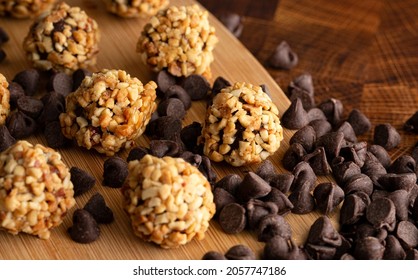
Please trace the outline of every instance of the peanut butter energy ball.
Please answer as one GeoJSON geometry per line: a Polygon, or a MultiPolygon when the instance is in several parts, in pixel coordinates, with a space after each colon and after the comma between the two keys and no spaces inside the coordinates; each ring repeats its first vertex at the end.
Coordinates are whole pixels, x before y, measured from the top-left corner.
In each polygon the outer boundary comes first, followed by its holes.
{"type": "Polygon", "coordinates": [[[141,16],[146,16],[155,15],[159,10],[167,7],[169,3],[169,0],[133,0],[135,1],[127,0],[106,0],[106,6],[108,11],[121,17],[129,18],[141,16]]]}
{"type": "Polygon", "coordinates": [[[233,85],[223,89],[213,98],[213,103],[207,110],[205,121],[200,140],[204,145],[204,154],[208,156],[212,161],[218,162],[225,161],[233,166],[240,166],[259,163],[277,151],[283,138],[283,129],[280,123],[279,112],[276,106],[268,95],[263,91],[261,87],[252,85],[248,83],[236,83],[233,85]]]}
{"type": "Polygon", "coordinates": [[[135,234],[146,241],[154,242],[164,248],[174,248],[188,243],[194,239],[199,240],[203,239],[209,226],[209,222],[215,212],[215,206],[210,185],[206,178],[197,168],[180,158],[165,157],[161,158],[147,155],[140,160],[129,161],[129,172],[127,183],[123,188],[124,198],[124,208],[130,217],[132,226],[135,234]]]}
{"type": "Polygon", "coordinates": [[[207,78],[211,77],[210,65],[214,59],[212,52],[218,40],[215,34],[215,28],[210,25],[208,18],[208,12],[200,9],[198,5],[193,5],[189,6],[172,6],[159,12],[145,25],[137,44],[137,51],[141,56],[144,62],[155,72],[165,69],[174,76],[188,76],[192,74],[198,74],[203,75],[207,78]]]}
{"type": "Polygon", "coordinates": [[[39,70],[52,70],[64,72],[70,74],[80,68],[87,68],[96,64],[96,57],[99,50],[98,44],[100,39],[100,35],[97,23],[78,7],[71,7],[63,1],[57,5],[48,13],[42,15],[35,19],[23,43],[23,48],[29,61],[39,70]]]}
{"type": "Polygon", "coordinates": [[[0,0],[0,16],[10,16],[16,18],[28,18],[36,16],[47,10],[51,8],[53,4],[57,0],[0,0]]]}
{"type": "Polygon", "coordinates": [[[16,143],[0,154],[0,228],[5,230],[13,234],[17,234],[21,232],[37,236],[42,239],[48,239],[50,236],[50,230],[62,223],[64,217],[69,209],[75,205],[73,185],[70,179],[70,173],[68,168],[63,162],[59,153],[50,148],[37,144],[34,146],[27,141],[21,140],[16,143]]]}
{"type": "Polygon", "coordinates": [[[4,75],[0,73],[0,125],[1,125],[5,124],[6,120],[7,117],[10,111],[10,102],[9,104],[10,98],[10,93],[8,89],[9,84],[8,83],[4,75]]]}
{"type": "Polygon", "coordinates": [[[66,97],[66,112],[60,115],[60,121],[63,133],[67,138],[76,140],[78,145],[90,149],[94,149],[109,156],[113,155],[123,148],[131,148],[137,138],[142,134],[152,115],[156,108],[156,90],[157,86],[155,82],[151,81],[144,85],[139,79],[132,77],[123,70],[109,70],[105,69],[90,76],[86,76],[78,89],[66,97]]]}

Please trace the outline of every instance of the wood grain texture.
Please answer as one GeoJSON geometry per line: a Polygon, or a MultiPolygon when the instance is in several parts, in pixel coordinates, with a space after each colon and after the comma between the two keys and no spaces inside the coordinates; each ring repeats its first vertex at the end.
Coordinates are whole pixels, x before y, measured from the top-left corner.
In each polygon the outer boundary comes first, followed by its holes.
{"type": "MultiPolygon", "coordinates": [[[[128,217],[122,208],[122,196],[119,189],[114,189],[102,186],[103,163],[106,157],[94,152],[73,146],[69,148],[59,149],[65,162],[69,167],[76,166],[86,170],[95,176],[97,182],[94,188],[76,199],[76,205],[65,218],[63,224],[53,230],[49,240],[41,240],[33,236],[22,234],[14,236],[2,231],[0,233],[0,259],[199,259],[209,250],[225,251],[236,244],[246,244],[260,254],[264,244],[256,241],[255,234],[247,231],[238,235],[228,235],[222,231],[216,221],[212,221],[205,239],[199,242],[194,241],[177,249],[166,250],[141,240],[133,234],[128,217]],[[102,194],[115,215],[115,220],[112,224],[100,226],[101,232],[99,240],[89,244],[79,244],[72,241],[66,231],[71,224],[72,214],[75,209],[83,207],[88,200],[96,191],[102,194]]],[[[142,63],[139,56],[135,52],[135,45],[145,21],[140,19],[121,19],[107,13],[100,1],[78,1],[74,0],[67,3],[81,6],[92,17],[96,19],[101,30],[102,37],[97,66],[94,70],[105,68],[116,68],[123,69],[145,82],[155,77],[142,63]]],[[[238,40],[230,35],[215,18],[210,17],[217,30],[220,41],[214,52],[215,60],[212,70],[214,79],[220,75],[231,81],[243,81],[255,84],[265,84],[271,89],[273,99],[282,114],[290,104],[282,91],[264,68],[238,40]]],[[[17,20],[1,18],[0,25],[10,34],[11,40],[3,47],[9,57],[0,66],[0,71],[9,81],[19,71],[29,67],[21,47],[22,41],[28,30],[31,20],[17,20]]],[[[314,216],[310,215],[305,217],[288,217],[294,226],[296,240],[302,242],[314,216]]],[[[195,102],[184,120],[185,125],[195,121],[203,121],[205,106],[204,102],[195,102]]],[[[219,163],[215,168],[218,178],[232,172],[243,175],[245,171],[254,170],[255,166],[237,169],[219,163]]],[[[271,159],[280,171],[280,160],[289,145],[284,141],[280,150],[271,159]]],[[[29,141],[47,144],[41,133],[28,139],[29,141]]],[[[178,1],[172,0],[171,4],[185,4],[196,3],[191,0],[178,1]]],[[[148,139],[144,136],[138,140],[138,144],[147,145],[148,139]]],[[[285,138],[289,139],[293,132],[285,130],[285,138]]],[[[127,157],[126,151],[119,154],[123,159],[127,157]]]]}

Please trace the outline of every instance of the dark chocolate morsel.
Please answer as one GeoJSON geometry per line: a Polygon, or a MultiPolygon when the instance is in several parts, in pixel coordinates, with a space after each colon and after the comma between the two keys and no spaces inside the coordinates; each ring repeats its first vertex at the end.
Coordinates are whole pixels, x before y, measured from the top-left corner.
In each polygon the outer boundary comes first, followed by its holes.
{"type": "Polygon", "coordinates": [[[371,129],[372,126],[370,121],[361,111],[357,109],[353,109],[349,114],[348,119],[347,121],[350,123],[354,131],[357,136],[361,135],[367,132],[371,129]]]}
{"type": "Polygon", "coordinates": [[[127,162],[120,158],[121,157],[114,156],[105,160],[104,164],[103,173],[103,185],[106,186],[114,188],[118,188],[122,187],[128,175],[128,167],[127,162]]]}
{"type": "Polygon", "coordinates": [[[296,66],[298,62],[298,55],[294,52],[286,41],[282,41],[275,49],[274,51],[269,58],[269,63],[272,67],[280,69],[289,70],[296,66]]]}
{"type": "Polygon", "coordinates": [[[229,260],[255,260],[256,258],[255,254],[252,249],[247,246],[242,244],[238,244],[228,249],[229,250],[225,253],[225,257],[229,260]]]}
{"type": "Polygon", "coordinates": [[[387,151],[391,150],[399,145],[401,140],[401,137],[398,131],[391,124],[387,123],[383,124],[380,124],[375,126],[374,130],[373,141],[374,144],[380,145],[386,149],[387,151]]]}
{"type": "Polygon", "coordinates": [[[85,244],[90,243],[98,239],[100,235],[100,229],[96,221],[92,215],[86,210],[82,209],[76,209],[73,215],[73,224],[69,229],[68,227],[68,232],[72,240],[76,242],[85,244]]]}
{"type": "Polygon", "coordinates": [[[97,223],[102,224],[108,224],[114,221],[114,217],[113,212],[106,204],[104,197],[99,193],[97,193],[90,197],[90,198],[86,204],[83,209],[87,211],[93,216],[97,223]]]}

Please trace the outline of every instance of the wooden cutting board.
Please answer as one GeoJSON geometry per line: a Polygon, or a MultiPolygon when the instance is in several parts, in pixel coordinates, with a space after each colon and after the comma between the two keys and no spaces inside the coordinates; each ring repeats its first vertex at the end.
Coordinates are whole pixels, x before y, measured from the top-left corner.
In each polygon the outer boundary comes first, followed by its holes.
{"type": "MultiPolygon", "coordinates": [[[[88,151],[73,145],[72,147],[59,149],[64,161],[69,167],[77,166],[93,174],[97,181],[93,189],[76,198],[76,205],[65,218],[63,224],[53,230],[49,240],[42,240],[26,234],[12,235],[0,230],[0,259],[182,259],[201,259],[204,253],[210,250],[225,252],[231,247],[238,244],[245,244],[253,249],[259,256],[265,244],[257,241],[255,233],[248,231],[234,235],[224,233],[217,222],[213,220],[204,240],[195,241],[176,249],[163,249],[150,243],[144,242],[133,234],[128,217],[122,208],[122,197],[120,190],[102,186],[103,163],[106,157],[93,151],[88,151]],[[114,212],[115,220],[112,224],[100,226],[101,234],[98,240],[90,244],[79,244],[71,240],[67,232],[72,223],[72,214],[75,209],[82,208],[91,196],[99,191],[104,197],[109,206],[114,212]]],[[[97,21],[101,31],[100,53],[98,57],[97,67],[93,71],[105,68],[123,69],[144,82],[154,79],[154,74],[144,65],[135,50],[137,40],[146,19],[122,19],[108,13],[99,0],[68,0],[68,4],[81,7],[97,21]]],[[[269,87],[273,99],[281,114],[287,109],[290,103],[283,92],[268,73],[243,45],[226,30],[214,17],[210,15],[210,20],[215,27],[219,42],[214,51],[215,60],[212,66],[213,77],[222,76],[232,82],[240,81],[256,84],[265,84],[269,87]]],[[[32,21],[7,18],[0,18],[0,25],[10,34],[10,41],[3,46],[8,58],[0,64],[0,71],[10,81],[16,73],[30,66],[25,59],[21,45],[32,21]]],[[[304,241],[310,226],[319,215],[318,213],[303,215],[290,214],[285,217],[292,227],[294,240],[301,245],[304,241]]],[[[288,147],[288,142],[293,132],[285,129],[283,142],[278,152],[270,158],[279,172],[287,172],[280,163],[284,153],[288,147]]],[[[184,126],[194,121],[203,122],[205,107],[203,102],[195,102],[184,120],[184,126]]],[[[218,179],[230,173],[237,173],[242,176],[246,171],[255,170],[257,166],[235,168],[222,164],[214,164],[218,179]]],[[[40,134],[27,139],[33,143],[46,143],[44,136],[40,134]]],[[[196,3],[192,0],[171,0],[171,5],[189,4],[196,3]]],[[[137,142],[142,145],[147,145],[148,139],[143,135],[137,142]]],[[[126,159],[128,151],[118,154],[126,159]]],[[[335,222],[337,213],[330,215],[335,222]]]]}

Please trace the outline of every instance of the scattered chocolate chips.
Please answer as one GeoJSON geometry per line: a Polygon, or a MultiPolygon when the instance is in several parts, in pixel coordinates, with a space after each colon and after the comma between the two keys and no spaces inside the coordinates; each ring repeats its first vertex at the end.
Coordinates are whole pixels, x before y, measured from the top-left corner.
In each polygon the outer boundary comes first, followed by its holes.
{"type": "Polygon", "coordinates": [[[285,194],[279,190],[275,188],[272,188],[268,195],[262,198],[261,199],[261,200],[269,202],[275,203],[277,207],[277,214],[282,215],[284,215],[288,213],[292,210],[294,206],[293,205],[285,194]]]}
{"type": "Polygon", "coordinates": [[[9,41],[10,38],[8,34],[4,29],[5,28],[0,27],[0,45],[1,45],[9,41]]]}
{"type": "Polygon", "coordinates": [[[360,135],[364,134],[370,130],[371,128],[371,123],[369,119],[359,110],[358,109],[354,109],[349,113],[348,120],[346,120],[350,123],[354,131],[357,136],[360,135]]]}
{"type": "Polygon", "coordinates": [[[391,163],[391,159],[390,156],[385,148],[379,145],[378,145],[373,144],[368,147],[368,151],[374,155],[383,166],[384,168],[388,168],[389,167],[391,163]]]}
{"type": "Polygon", "coordinates": [[[309,125],[313,128],[316,133],[316,137],[318,138],[326,134],[327,133],[332,131],[332,126],[327,120],[317,119],[309,122],[309,125]]]}
{"type": "Polygon", "coordinates": [[[266,242],[275,236],[278,235],[286,239],[290,239],[292,232],[291,228],[289,224],[281,215],[275,214],[268,214],[261,218],[258,225],[257,231],[258,241],[261,242],[266,242]]]}
{"type": "Polygon", "coordinates": [[[203,255],[202,260],[227,260],[225,256],[221,253],[216,251],[208,251],[203,255]]]}
{"type": "Polygon", "coordinates": [[[266,242],[263,252],[263,258],[269,260],[307,260],[308,258],[307,254],[303,249],[298,247],[292,239],[286,239],[279,235],[276,235],[266,242]]]}
{"type": "Polygon", "coordinates": [[[400,174],[407,173],[415,173],[416,167],[416,163],[414,158],[409,155],[402,155],[394,160],[393,162],[387,169],[388,172],[400,174]]]}
{"type": "Polygon", "coordinates": [[[261,220],[266,216],[270,214],[277,214],[278,212],[278,207],[275,203],[256,199],[251,199],[245,204],[247,219],[247,224],[250,230],[251,229],[257,229],[260,221],[261,220]]]}
{"type": "Polygon", "coordinates": [[[290,101],[297,99],[295,98],[300,98],[302,102],[304,109],[308,110],[315,107],[314,92],[313,82],[312,77],[309,73],[305,73],[293,79],[288,86],[287,91],[287,95],[290,101]]]}
{"type": "Polygon", "coordinates": [[[415,248],[418,244],[418,228],[412,223],[408,221],[400,221],[397,225],[395,233],[397,238],[398,238],[404,248],[410,249],[415,248]]]}
{"type": "Polygon", "coordinates": [[[279,173],[274,175],[270,178],[270,182],[269,182],[272,187],[282,192],[283,193],[287,193],[290,189],[293,183],[294,178],[294,174],[279,173]]]}
{"type": "Polygon", "coordinates": [[[381,241],[378,238],[370,236],[366,237],[356,240],[353,254],[354,258],[360,260],[380,260],[382,259],[384,254],[385,248],[381,241]]]}
{"type": "Polygon", "coordinates": [[[334,159],[331,164],[332,172],[337,183],[337,184],[341,185],[345,185],[346,183],[351,177],[361,173],[361,168],[353,162],[351,161],[344,161],[344,158],[343,158],[339,156],[335,158],[334,159]]]}
{"type": "Polygon", "coordinates": [[[355,143],[357,142],[357,138],[354,130],[350,123],[346,121],[343,121],[336,130],[338,132],[342,132],[344,135],[344,139],[348,141],[349,142],[355,143]]]}
{"type": "Polygon", "coordinates": [[[340,210],[340,219],[339,221],[341,225],[351,225],[357,223],[364,215],[365,214],[368,203],[363,200],[359,195],[360,192],[350,194],[346,195],[340,210]]]}
{"type": "Polygon", "coordinates": [[[187,162],[196,167],[197,167],[198,169],[202,162],[202,156],[198,154],[195,154],[189,151],[184,151],[178,156],[183,159],[187,162]]]}
{"type": "Polygon", "coordinates": [[[225,253],[225,257],[229,260],[255,260],[256,258],[255,253],[247,246],[242,244],[238,244],[228,249],[229,250],[225,253]]]}
{"type": "Polygon", "coordinates": [[[108,224],[114,221],[114,218],[113,211],[107,206],[103,196],[99,193],[96,193],[91,197],[85,205],[83,209],[87,211],[91,214],[98,224],[108,224]]]}
{"type": "Polygon", "coordinates": [[[26,95],[31,96],[35,94],[37,92],[40,79],[40,74],[38,70],[31,68],[32,69],[27,69],[20,72],[16,74],[12,81],[18,83],[24,90],[26,95]]]}
{"type": "Polygon", "coordinates": [[[282,41],[275,49],[271,56],[269,58],[269,65],[275,68],[287,70],[289,70],[296,66],[298,62],[298,55],[294,52],[286,41],[282,41]]]}
{"type": "Polygon", "coordinates": [[[147,148],[143,147],[135,147],[130,150],[130,151],[127,158],[127,162],[129,162],[135,160],[141,160],[145,155],[149,154],[149,150],[147,148]]]}
{"type": "Polygon", "coordinates": [[[226,190],[229,193],[233,195],[235,194],[238,187],[241,184],[242,180],[240,176],[236,174],[229,174],[225,176],[218,181],[217,181],[215,185],[215,189],[217,188],[221,188],[226,190]]]}
{"type": "Polygon", "coordinates": [[[225,232],[231,234],[235,234],[241,232],[245,229],[246,223],[246,211],[244,207],[237,203],[231,203],[224,206],[219,214],[218,220],[221,227],[225,232]]]}
{"type": "Polygon", "coordinates": [[[182,128],[182,123],[180,119],[175,118],[171,116],[163,116],[151,121],[150,121],[146,129],[147,135],[152,138],[169,140],[176,141],[180,136],[180,132],[182,128]]]}
{"type": "Polygon", "coordinates": [[[344,197],[344,191],[337,185],[331,182],[325,182],[317,185],[313,193],[316,203],[318,210],[325,214],[329,214],[343,201],[344,197]]]}
{"type": "Polygon", "coordinates": [[[73,72],[72,77],[72,91],[74,91],[78,89],[85,77],[93,75],[92,74],[92,72],[87,69],[83,68],[80,68],[73,72]]]}
{"type": "Polygon", "coordinates": [[[394,203],[390,199],[382,197],[383,198],[378,198],[371,201],[366,210],[366,217],[369,222],[376,228],[381,229],[379,228],[384,228],[391,231],[395,228],[396,222],[396,209],[394,203]]]}
{"type": "Polygon", "coordinates": [[[307,190],[299,190],[297,191],[293,191],[288,197],[290,202],[292,203],[293,207],[291,210],[292,213],[297,214],[306,214],[312,212],[315,208],[315,200],[311,193],[307,190]]]}
{"type": "Polygon", "coordinates": [[[63,134],[61,128],[61,126],[59,121],[51,121],[47,123],[46,124],[44,128],[44,135],[46,139],[47,143],[48,146],[55,149],[58,148],[65,146],[68,142],[68,140],[63,134]]]}
{"type": "Polygon", "coordinates": [[[114,156],[109,158],[104,162],[103,179],[103,185],[106,186],[114,188],[118,188],[122,187],[128,175],[128,173],[127,162],[120,158],[121,157],[114,156]]]}
{"type": "Polygon", "coordinates": [[[201,156],[202,159],[201,163],[198,168],[201,173],[206,177],[211,186],[215,186],[214,185],[216,181],[216,174],[212,167],[212,165],[210,159],[206,156],[201,156]]]}
{"type": "Polygon", "coordinates": [[[271,186],[264,180],[259,176],[253,172],[250,171],[245,175],[241,184],[237,187],[237,191],[236,192],[239,197],[240,200],[244,202],[248,201],[252,198],[260,198],[266,196],[271,190],[271,186]]]}
{"type": "Polygon", "coordinates": [[[176,98],[169,98],[159,103],[158,108],[158,112],[159,116],[170,116],[177,119],[183,119],[186,114],[185,106],[181,100],[176,98]]]}
{"type": "Polygon", "coordinates": [[[312,152],[304,156],[303,156],[302,160],[306,162],[308,162],[315,174],[319,176],[322,175],[329,175],[331,172],[331,168],[329,164],[327,159],[326,154],[324,147],[318,147],[312,152]]]}
{"type": "Polygon", "coordinates": [[[20,98],[16,101],[17,106],[18,110],[19,110],[25,114],[33,119],[35,119],[40,115],[42,111],[44,106],[42,101],[36,98],[29,96],[24,96],[20,98]]]}
{"type": "Polygon", "coordinates": [[[285,169],[290,171],[293,170],[296,165],[303,160],[303,158],[307,153],[301,144],[297,143],[293,143],[286,151],[282,159],[282,164],[285,169]]]}
{"type": "Polygon", "coordinates": [[[221,92],[222,89],[227,87],[232,85],[231,84],[231,83],[223,77],[222,76],[218,76],[215,80],[213,84],[211,94],[213,98],[216,94],[217,94],[221,92]]]}
{"type": "Polygon", "coordinates": [[[61,94],[64,96],[66,96],[73,91],[73,77],[66,74],[67,73],[61,72],[57,72],[53,74],[52,74],[47,84],[47,90],[50,91],[55,91],[56,93],[61,94]]]}
{"type": "Polygon", "coordinates": [[[289,144],[298,143],[302,145],[306,152],[310,153],[313,149],[316,141],[316,133],[313,127],[309,125],[306,125],[294,133],[292,137],[290,138],[289,143],[289,144]]]}
{"type": "Polygon", "coordinates": [[[10,94],[10,105],[12,109],[16,107],[17,101],[20,98],[24,96],[25,96],[25,92],[21,85],[15,82],[10,82],[8,87],[10,94]]]}
{"type": "Polygon", "coordinates": [[[270,160],[266,159],[260,164],[255,172],[255,173],[267,182],[270,183],[271,179],[276,173],[275,168],[273,164],[270,160]]]}
{"type": "Polygon", "coordinates": [[[374,132],[373,139],[374,144],[380,145],[389,151],[396,147],[400,144],[401,138],[399,133],[391,124],[387,123],[383,124],[380,124],[375,126],[374,132]]]}
{"type": "Polygon", "coordinates": [[[410,116],[406,122],[405,122],[403,127],[405,131],[414,133],[418,133],[418,111],[416,111],[411,117],[410,116]]]}
{"type": "Polygon", "coordinates": [[[31,135],[36,131],[37,127],[35,120],[20,111],[15,111],[9,114],[7,121],[7,127],[11,135],[16,139],[23,139],[31,135]]]}
{"type": "Polygon", "coordinates": [[[184,79],[182,86],[189,95],[193,101],[205,99],[210,92],[211,92],[211,88],[210,84],[205,77],[201,76],[203,75],[192,74],[184,79]]]}
{"type": "Polygon", "coordinates": [[[65,111],[65,97],[62,95],[55,92],[49,92],[49,93],[45,95],[40,99],[43,103],[43,109],[39,117],[38,118],[38,123],[45,125],[46,123],[55,121],[59,121],[59,115],[65,111]]]}
{"type": "Polygon", "coordinates": [[[2,152],[4,151],[11,146],[16,142],[16,140],[10,133],[6,125],[0,125],[0,140],[1,138],[0,145],[0,152],[2,152]]]}
{"type": "Polygon", "coordinates": [[[72,240],[76,242],[85,244],[90,243],[98,239],[100,235],[100,229],[96,221],[92,215],[86,210],[82,209],[78,209],[74,211],[73,218],[73,225],[68,228],[68,232],[72,240]]]}
{"type": "Polygon", "coordinates": [[[344,144],[345,143],[344,138],[344,133],[340,131],[336,131],[334,132],[330,132],[325,134],[317,139],[316,144],[317,147],[324,147],[328,160],[332,161],[333,159],[339,155],[340,151],[344,144]]]}
{"type": "Polygon", "coordinates": [[[299,129],[303,127],[309,123],[308,115],[304,108],[303,107],[302,102],[300,98],[296,98],[296,99],[292,101],[290,106],[289,107],[284,113],[281,119],[282,123],[282,124],[285,128],[295,130],[299,129]]]}
{"type": "Polygon", "coordinates": [[[294,176],[294,178],[291,186],[290,191],[294,192],[296,191],[305,190],[309,192],[313,190],[314,189],[317,178],[311,166],[306,162],[299,162],[294,168],[292,172],[294,176]]]}
{"type": "Polygon", "coordinates": [[[96,180],[92,175],[85,171],[77,167],[72,167],[70,168],[71,180],[73,184],[74,188],[74,195],[75,197],[80,195],[92,189],[96,182],[96,180]]]}
{"type": "Polygon", "coordinates": [[[405,190],[408,192],[412,189],[415,184],[417,180],[417,177],[415,173],[402,173],[400,174],[389,173],[381,175],[378,179],[379,186],[388,191],[405,190]]]}
{"type": "Polygon", "coordinates": [[[161,93],[165,94],[171,86],[176,85],[176,78],[167,71],[166,70],[162,70],[160,71],[159,71],[156,77],[156,81],[158,88],[157,93],[161,93]]]}
{"type": "Polygon", "coordinates": [[[392,235],[388,235],[386,239],[385,240],[385,249],[383,257],[383,259],[388,260],[401,260],[405,259],[406,255],[405,251],[402,247],[399,241],[396,237],[392,235]]]}
{"type": "Polygon", "coordinates": [[[358,173],[360,174],[355,174],[346,179],[344,184],[343,186],[343,190],[346,195],[360,191],[365,193],[370,196],[372,194],[373,190],[373,183],[371,179],[366,175],[362,173],[358,173]]]}
{"type": "Polygon", "coordinates": [[[242,22],[242,18],[239,14],[228,12],[223,12],[225,13],[221,13],[218,17],[219,19],[222,23],[234,36],[238,38],[242,33],[244,26],[242,22]]]}
{"type": "Polygon", "coordinates": [[[318,105],[318,108],[322,110],[324,113],[328,121],[334,126],[338,125],[340,122],[342,117],[343,111],[343,105],[341,101],[337,99],[333,98],[329,98],[318,105]]]}
{"type": "Polygon", "coordinates": [[[167,99],[177,99],[181,101],[184,107],[184,110],[187,110],[191,108],[192,104],[191,98],[190,96],[181,86],[177,85],[171,85],[165,93],[164,98],[167,99]]]}
{"type": "Polygon", "coordinates": [[[214,202],[216,207],[216,210],[215,215],[219,215],[223,208],[225,206],[232,203],[236,203],[237,202],[234,196],[226,190],[220,187],[215,187],[213,191],[214,202]]]}
{"type": "Polygon", "coordinates": [[[179,145],[175,142],[170,140],[151,140],[149,146],[150,144],[150,154],[154,156],[159,157],[161,158],[165,156],[176,157],[180,154],[180,149],[179,145]]]}
{"type": "Polygon", "coordinates": [[[180,132],[180,137],[182,141],[185,145],[188,151],[196,152],[196,148],[198,145],[198,139],[201,134],[202,128],[202,124],[198,122],[194,122],[182,128],[180,132]]]}

